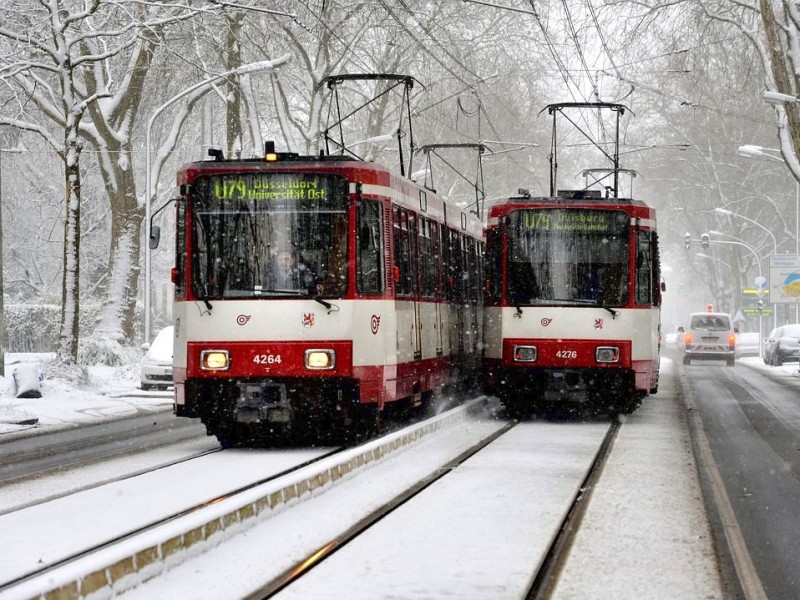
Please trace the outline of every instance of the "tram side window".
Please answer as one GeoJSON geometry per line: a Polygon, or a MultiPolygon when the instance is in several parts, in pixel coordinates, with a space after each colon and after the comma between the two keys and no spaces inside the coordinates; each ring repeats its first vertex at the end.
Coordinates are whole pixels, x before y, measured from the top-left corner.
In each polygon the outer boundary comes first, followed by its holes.
{"type": "Polygon", "coordinates": [[[456,283],[454,287],[455,291],[455,300],[460,303],[464,303],[466,299],[466,286],[465,282],[466,270],[466,260],[464,244],[464,238],[460,233],[456,233],[454,246],[455,250],[454,256],[456,273],[455,277],[456,283]]]}
{"type": "Polygon", "coordinates": [[[463,271],[462,266],[462,259],[460,247],[460,241],[458,233],[452,230],[448,230],[447,235],[447,255],[446,259],[447,265],[447,299],[454,302],[460,302],[463,296],[461,280],[463,271]]]}
{"type": "Polygon", "coordinates": [[[484,251],[482,242],[476,240],[473,242],[474,246],[474,271],[471,273],[472,289],[471,293],[474,305],[480,304],[482,301],[483,287],[483,270],[482,265],[484,265],[484,251]]]}
{"type": "Polygon", "coordinates": [[[421,269],[421,296],[428,298],[434,297],[436,292],[436,250],[435,235],[436,231],[434,223],[427,219],[421,218],[419,225],[419,245],[421,269]]]}
{"type": "Polygon", "coordinates": [[[637,248],[636,251],[636,264],[635,271],[636,275],[635,288],[635,299],[637,304],[644,305],[648,305],[653,304],[653,294],[654,290],[653,273],[653,255],[652,248],[651,233],[647,231],[638,231],[636,239],[637,248]]]}
{"type": "Polygon", "coordinates": [[[486,251],[484,264],[485,266],[485,301],[492,303],[500,301],[500,272],[502,252],[501,253],[500,240],[501,236],[499,231],[493,229],[487,231],[486,251]]]}
{"type": "Polygon", "coordinates": [[[357,289],[360,294],[380,294],[384,288],[384,274],[383,270],[384,260],[383,227],[383,206],[377,201],[362,200],[358,202],[357,215],[357,277],[356,275],[357,289]]]}
{"type": "Polygon", "coordinates": [[[185,272],[187,256],[186,243],[186,227],[185,216],[186,210],[185,206],[186,202],[183,198],[176,202],[176,246],[175,275],[174,282],[175,288],[174,292],[176,297],[184,297],[186,292],[185,287],[185,272]]]}
{"type": "Polygon", "coordinates": [[[396,285],[397,295],[402,296],[410,296],[413,292],[413,272],[412,249],[411,245],[413,238],[411,234],[412,223],[408,211],[400,208],[394,208],[394,225],[393,229],[394,235],[395,268],[397,269],[397,277],[396,285]]]}
{"type": "Polygon", "coordinates": [[[465,236],[466,250],[466,273],[465,277],[466,291],[466,298],[469,304],[475,304],[478,302],[480,289],[479,282],[479,273],[478,250],[476,240],[465,236]]]}
{"type": "Polygon", "coordinates": [[[652,256],[653,272],[654,306],[661,306],[662,302],[661,272],[660,263],[659,240],[658,233],[655,231],[652,232],[652,256]]]}

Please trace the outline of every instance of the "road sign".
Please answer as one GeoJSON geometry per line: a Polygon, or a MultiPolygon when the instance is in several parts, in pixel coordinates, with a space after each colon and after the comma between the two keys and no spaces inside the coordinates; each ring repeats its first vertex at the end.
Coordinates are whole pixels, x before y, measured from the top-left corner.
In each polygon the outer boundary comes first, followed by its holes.
{"type": "Polygon", "coordinates": [[[769,317],[773,315],[773,308],[770,302],[768,289],[758,290],[760,289],[744,289],[741,302],[743,314],[748,317],[759,317],[757,316],[769,317]],[[758,295],[763,293],[763,296],[758,295]]]}
{"type": "Polygon", "coordinates": [[[756,288],[755,293],[759,298],[763,298],[767,295],[768,291],[767,286],[767,279],[762,276],[757,276],[754,281],[756,288]]]}
{"type": "Polygon", "coordinates": [[[800,255],[770,255],[770,278],[769,276],[770,301],[775,304],[780,303],[795,304],[800,302],[800,255]]]}

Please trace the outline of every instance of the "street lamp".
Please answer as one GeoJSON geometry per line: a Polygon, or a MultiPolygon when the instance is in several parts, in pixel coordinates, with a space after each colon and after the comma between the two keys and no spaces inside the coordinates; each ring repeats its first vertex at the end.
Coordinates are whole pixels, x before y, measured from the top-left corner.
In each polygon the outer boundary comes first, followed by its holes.
{"type": "Polygon", "coordinates": [[[0,148],[0,376],[5,376],[5,371],[4,367],[5,361],[5,337],[4,304],[3,252],[3,232],[2,209],[2,153],[20,153],[25,150],[18,148],[0,148]]]}
{"type": "Polygon", "coordinates": [[[762,98],[767,104],[774,105],[782,105],[788,103],[793,103],[798,102],[798,98],[794,96],[774,91],[768,90],[763,92],[762,98]]]}
{"type": "Polygon", "coordinates": [[[736,213],[724,208],[718,207],[714,209],[715,213],[739,218],[749,222],[763,230],[771,237],[773,245],[773,254],[777,254],[777,243],[775,235],[768,229],[756,221],[743,215],[736,213]]]}
{"type": "Polygon", "coordinates": [[[145,220],[146,239],[145,244],[144,314],[144,342],[149,343],[151,335],[151,252],[150,246],[151,230],[151,221],[153,191],[156,187],[151,170],[151,136],[152,128],[156,118],[167,108],[183,98],[208,86],[218,80],[238,75],[243,75],[261,71],[269,70],[288,62],[290,57],[288,54],[272,61],[262,61],[242,66],[207,78],[193,85],[174,96],[157,108],[149,119],[146,131],[146,167],[145,220]]]}
{"type": "MultiPolygon", "coordinates": [[[[756,261],[758,268],[759,280],[763,277],[761,261],[756,251],[752,246],[733,236],[728,236],[733,238],[737,241],[717,240],[712,240],[710,244],[719,244],[736,245],[744,247],[752,253],[756,261]]],[[[759,339],[763,340],[763,318],[759,313],[759,339]]],[[[717,234],[722,233],[716,231],[712,231],[708,233],[717,234]]]]}

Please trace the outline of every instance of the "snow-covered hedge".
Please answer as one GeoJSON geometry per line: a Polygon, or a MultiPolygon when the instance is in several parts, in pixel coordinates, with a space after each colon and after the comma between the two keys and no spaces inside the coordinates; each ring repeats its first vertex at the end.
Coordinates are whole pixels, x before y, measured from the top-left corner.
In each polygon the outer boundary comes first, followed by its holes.
{"type": "Polygon", "coordinates": [[[8,304],[4,305],[5,312],[5,344],[7,352],[55,352],[58,337],[61,307],[57,305],[45,304],[8,304]]]}
{"type": "MultiPolygon", "coordinates": [[[[5,340],[6,352],[55,352],[57,348],[61,308],[58,304],[4,304],[5,326],[5,340]]],[[[97,306],[86,306],[81,307],[80,326],[82,337],[91,333],[97,314],[97,306]]]]}

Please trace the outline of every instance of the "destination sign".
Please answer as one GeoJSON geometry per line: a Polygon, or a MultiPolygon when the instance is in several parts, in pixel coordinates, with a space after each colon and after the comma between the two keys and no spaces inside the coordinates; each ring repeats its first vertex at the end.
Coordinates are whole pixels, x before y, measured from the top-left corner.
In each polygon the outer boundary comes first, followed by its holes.
{"type": "Polygon", "coordinates": [[[216,200],[326,200],[328,196],[329,181],[320,182],[319,178],[305,179],[282,175],[266,174],[262,175],[249,175],[233,177],[213,177],[212,194],[216,200]]]}
{"type": "Polygon", "coordinates": [[[626,214],[618,211],[568,209],[520,210],[519,221],[520,229],[559,232],[577,232],[618,234],[625,230],[627,219],[626,214]]]}

